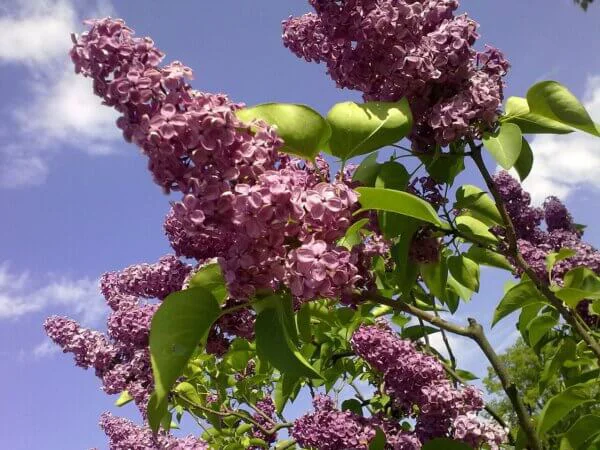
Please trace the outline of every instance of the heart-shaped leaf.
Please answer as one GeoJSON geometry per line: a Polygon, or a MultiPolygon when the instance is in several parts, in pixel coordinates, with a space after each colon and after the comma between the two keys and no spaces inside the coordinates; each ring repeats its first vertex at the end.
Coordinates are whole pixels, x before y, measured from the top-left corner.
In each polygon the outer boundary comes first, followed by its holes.
{"type": "Polygon", "coordinates": [[[521,151],[523,138],[519,126],[511,123],[503,123],[496,134],[487,134],[483,136],[483,141],[484,145],[501,167],[507,170],[513,167],[519,158],[521,151]]]}
{"type": "MultiPolygon", "coordinates": [[[[167,402],[169,393],[175,382],[181,375],[187,363],[198,347],[205,340],[211,326],[221,313],[221,309],[217,301],[211,293],[204,289],[197,287],[173,293],[166,298],[152,318],[149,341],[152,367],[155,385],[155,391],[148,407],[149,411],[166,411],[167,402]]],[[[156,430],[160,423],[161,415],[157,413],[152,416],[159,421],[153,421],[152,426],[156,430]]]]}
{"type": "Polygon", "coordinates": [[[254,120],[261,120],[276,128],[278,134],[284,141],[284,145],[281,151],[299,156],[303,158],[312,159],[318,154],[320,150],[324,150],[331,135],[331,130],[327,121],[316,111],[306,105],[282,103],[266,103],[236,111],[237,118],[245,122],[250,122],[254,120]]]}
{"type": "Polygon", "coordinates": [[[328,151],[333,155],[339,157],[343,160],[347,160],[353,157],[369,153],[396,142],[407,136],[412,129],[413,119],[407,99],[403,99],[397,102],[369,102],[361,104],[350,102],[336,104],[328,113],[327,120],[330,124],[332,133],[328,145],[328,151]]]}
{"type": "Polygon", "coordinates": [[[579,101],[566,87],[555,81],[543,81],[534,85],[528,90],[527,97],[527,102],[532,113],[542,116],[565,125],[600,137],[600,128],[591,118],[585,108],[579,101]]]}
{"type": "Polygon", "coordinates": [[[518,125],[523,134],[566,134],[575,131],[571,127],[553,119],[537,114],[531,112],[526,98],[518,97],[511,97],[507,100],[506,107],[506,115],[501,118],[501,122],[509,122],[518,125]]]}

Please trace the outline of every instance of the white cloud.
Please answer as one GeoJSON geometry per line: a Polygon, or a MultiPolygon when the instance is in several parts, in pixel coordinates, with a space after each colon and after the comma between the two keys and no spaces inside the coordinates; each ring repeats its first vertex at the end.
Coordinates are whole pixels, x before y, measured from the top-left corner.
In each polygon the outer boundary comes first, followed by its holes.
{"type": "Polygon", "coordinates": [[[0,7],[0,65],[20,65],[27,75],[23,82],[25,93],[18,93],[19,101],[12,104],[5,104],[0,112],[0,118],[6,125],[0,132],[4,141],[12,144],[0,146],[0,187],[11,188],[40,184],[44,182],[48,173],[48,161],[58,152],[65,149],[77,149],[93,155],[109,154],[121,136],[114,124],[118,114],[109,108],[101,106],[100,99],[93,95],[91,80],[75,75],[68,53],[71,46],[70,33],[82,29],[81,17],[105,16],[112,9],[108,0],[97,0],[90,6],[87,1],[77,3],[73,0],[15,0],[8,4],[0,7]]]}
{"type": "Polygon", "coordinates": [[[55,344],[48,339],[46,339],[39,344],[33,348],[32,352],[34,359],[40,359],[52,356],[60,352],[60,348],[55,344]]]}
{"type": "MultiPolygon", "coordinates": [[[[531,193],[534,203],[540,203],[549,195],[556,195],[564,200],[579,189],[586,188],[600,189],[600,140],[596,137],[579,132],[566,135],[538,135],[531,142],[535,158],[532,172],[524,184],[525,189],[531,193]]],[[[596,121],[600,121],[600,76],[595,76],[588,79],[583,103],[590,114],[596,121]]]]}
{"type": "Polygon", "coordinates": [[[54,280],[42,285],[35,286],[35,280],[27,273],[16,274],[11,272],[8,264],[4,263],[0,267],[0,319],[15,319],[28,314],[50,310],[54,313],[65,313],[74,316],[84,324],[91,324],[96,323],[106,315],[106,306],[103,298],[99,291],[98,281],[87,278],[73,280],[64,277],[54,280]]]}
{"type": "Polygon", "coordinates": [[[22,0],[14,2],[11,8],[8,4],[4,8],[4,16],[0,18],[0,60],[7,62],[31,64],[52,62],[56,58],[64,57],[69,47],[68,34],[77,20],[73,5],[64,0],[53,1],[37,0],[22,0]]]}

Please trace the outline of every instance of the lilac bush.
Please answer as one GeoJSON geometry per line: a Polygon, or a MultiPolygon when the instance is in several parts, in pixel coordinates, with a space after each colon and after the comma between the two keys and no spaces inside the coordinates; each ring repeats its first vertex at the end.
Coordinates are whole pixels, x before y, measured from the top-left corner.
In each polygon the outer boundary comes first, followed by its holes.
{"type": "MultiPolygon", "coordinates": [[[[77,73],[92,79],[94,92],[121,115],[117,121],[125,140],[136,145],[145,156],[154,182],[173,198],[163,228],[174,253],[153,264],[140,264],[102,275],[100,287],[110,311],[105,333],[84,328],[69,318],[52,316],[45,323],[46,334],[83,368],[93,368],[106,394],[120,394],[117,407],[133,401],[139,410],[143,426],[105,413],[100,422],[112,449],[387,449],[408,450],[445,448],[449,441],[463,449],[543,448],[563,398],[552,401],[534,421],[479,322],[471,317],[465,326],[447,318],[479,289],[480,264],[507,270],[520,279],[492,312],[494,324],[520,309],[518,329],[532,348],[558,347],[543,377],[555,377],[586,401],[594,401],[597,389],[591,389],[600,358],[597,329],[600,306],[600,261],[597,250],[583,241],[583,233],[559,198],[550,196],[540,208],[506,170],[491,175],[482,156],[485,149],[505,169],[515,168],[522,180],[530,172],[533,156],[523,134],[577,130],[600,136],[600,130],[571,93],[557,82],[537,83],[524,98],[510,98],[503,110],[504,79],[510,66],[501,51],[490,46],[477,50],[478,24],[466,14],[457,15],[457,0],[309,0],[315,12],[283,20],[283,44],[304,60],[323,63],[338,87],[361,91],[365,103],[338,103],[325,118],[306,105],[268,103],[253,107],[191,88],[192,70],[179,61],[163,64],[164,55],[149,37],[138,38],[122,19],[105,18],[87,21],[88,30],[74,39],[70,55],[77,73]],[[486,403],[480,391],[465,381],[474,377],[458,367],[446,332],[466,337],[494,368],[520,422],[515,430],[486,403]],[[472,185],[454,186],[467,158],[474,162],[488,192],[472,185]],[[285,418],[301,391],[311,396],[314,409],[294,419],[285,418]],[[188,416],[202,428],[201,436],[176,437],[170,430],[188,416]],[[449,358],[444,358],[430,344],[426,324],[441,333],[449,358]],[[406,157],[418,162],[408,169],[400,161],[406,157]],[[347,160],[366,155],[357,166],[347,160]],[[411,148],[398,143],[406,137],[411,148]],[[357,384],[370,388],[364,395],[357,384]]],[[[577,429],[563,436],[561,446],[568,449],[577,429]]],[[[587,442],[598,438],[590,430],[587,442]]]]}

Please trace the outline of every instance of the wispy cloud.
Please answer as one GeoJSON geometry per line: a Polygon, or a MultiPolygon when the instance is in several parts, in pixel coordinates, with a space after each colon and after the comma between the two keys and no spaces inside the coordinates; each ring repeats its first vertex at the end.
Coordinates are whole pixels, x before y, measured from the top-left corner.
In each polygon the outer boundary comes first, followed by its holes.
{"type": "Polygon", "coordinates": [[[13,273],[7,263],[2,263],[0,267],[0,320],[15,319],[26,315],[44,311],[53,313],[70,314],[85,324],[95,324],[105,317],[106,311],[106,306],[103,298],[99,291],[98,281],[87,278],[77,279],[72,279],[65,277],[60,277],[41,285],[35,283],[34,279],[27,273],[13,273]]]}
{"type": "MultiPolygon", "coordinates": [[[[600,140],[596,137],[579,132],[566,135],[539,135],[530,141],[535,156],[535,160],[532,172],[524,184],[525,188],[531,193],[533,201],[539,204],[549,195],[555,195],[564,199],[581,189],[587,188],[600,189],[600,140]]],[[[600,76],[593,76],[588,79],[583,103],[590,114],[596,121],[600,123],[600,76]]]]}
{"type": "Polygon", "coordinates": [[[10,145],[0,145],[0,187],[13,188],[43,183],[48,175],[48,161],[58,152],[65,149],[79,150],[95,155],[111,153],[114,144],[120,137],[114,124],[117,116],[111,109],[101,106],[99,99],[93,95],[91,81],[74,74],[68,55],[71,44],[70,33],[81,29],[81,17],[108,15],[112,8],[107,0],[76,2],[72,0],[16,0],[0,7],[0,66],[19,66],[27,75],[22,84],[25,92],[19,92],[15,104],[4,104],[0,113],[0,117],[5,124],[0,133],[10,145]]]}

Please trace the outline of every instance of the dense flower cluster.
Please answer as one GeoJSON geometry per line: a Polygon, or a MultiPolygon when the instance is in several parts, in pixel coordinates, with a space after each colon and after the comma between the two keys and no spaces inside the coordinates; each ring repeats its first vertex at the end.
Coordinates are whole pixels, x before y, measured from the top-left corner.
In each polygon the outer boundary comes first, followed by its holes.
{"type": "Polygon", "coordinates": [[[283,24],[283,43],[294,53],[305,60],[326,63],[329,74],[339,87],[362,91],[366,100],[396,101],[403,97],[408,97],[416,123],[412,138],[417,148],[436,144],[444,146],[461,137],[478,135],[480,127],[492,127],[503,98],[503,79],[509,66],[501,52],[489,46],[484,52],[477,52],[473,47],[478,37],[476,23],[465,15],[455,16],[458,0],[351,0],[340,2],[325,0],[308,0],[316,12],[285,20],[283,24]]]}
{"type": "Polygon", "coordinates": [[[403,431],[400,427],[376,417],[366,418],[349,411],[341,411],[336,409],[331,398],[325,396],[317,395],[313,400],[314,411],[303,416],[296,420],[292,429],[292,435],[302,447],[313,448],[319,450],[337,450],[348,449],[365,450],[369,448],[369,444],[375,436],[377,428],[381,428],[385,432],[388,448],[396,450],[417,450],[421,448],[421,444],[416,436],[412,433],[403,431]]]}
{"type": "MultiPolygon", "coordinates": [[[[483,406],[481,394],[477,389],[470,387],[456,390],[447,378],[443,367],[437,359],[419,352],[411,341],[401,339],[384,324],[369,326],[362,326],[352,335],[351,344],[355,352],[376,370],[382,373],[386,393],[391,397],[394,407],[408,416],[414,416],[416,420],[415,433],[422,443],[437,437],[450,437],[474,439],[473,424],[457,421],[460,416],[476,414],[483,406]],[[463,431],[466,426],[470,432],[463,431]],[[462,428],[456,428],[459,423],[462,428]]],[[[480,428],[486,431],[481,433],[492,450],[499,448],[497,442],[503,442],[506,436],[502,429],[486,424],[481,424],[480,428]]]]}
{"type": "Polygon", "coordinates": [[[184,438],[179,438],[161,433],[156,435],[148,427],[141,427],[126,419],[112,416],[110,413],[104,413],[101,417],[100,422],[100,426],[109,438],[109,442],[110,450],[206,450],[209,448],[207,443],[190,435],[184,438]]]}
{"type": "MultiPolygon", "coordinates": [[[[256,403],[256,407],[260,412],[256,412],[253,416],[254,420],[267,430],[273,428],[275,421],[274,417],[275,413],[275,405],[271,397],[266,397],[256,403]]],[[[261,439],[268,443],[272,443],[276,441],[277,437],[277,433],[267,434],[255,426],[253,432],[253,436],[261,439]]]]}
{"type": "Polygon", "coordinates": [[[180,290],[185,279],[191,271],[191,267],[181,262],[173,256],[164,256],[157,263],[131,266],[119,272],[106,273],[101,278],[100,287],[107,303],[113,310],[108,318],[106,335],[102,333],[83,328],[73,320],[62,317],[51,317],[45,321],[46,332],[64,351],[73,354],[77,365],[86,368],[93,368],[97,376],[102,379],[103,390],[109,394],[117,394],[127,390],[143,414],[153,386],[153,382],[148,347],[150,322],[159,305],[146,300],[155,298],[162,299],[172,292],[180,290]]]}
{"type": "MultiPolygon", "coordinates": [[[[507,209],[510,217],[513,222],[518,238],[519,250],[528,264],[535,270],[541,280],[548,280],[546,261],[546,257],[549,253],[556,252],[563,248],[567,248],[575,251],[575,255],[556,264],[552,272],[552,280],[561,285],[564,276],[568,271],[576,267],[585,267],[600,275],[600,251],[582,240],[582,233],[576,227],[570,214],[564,204],[556,197],[548,197],[541,208],[532,207],[529,193],[525,192],[517,180],[511,177],[508,173],[503,171],[494,176],[494,181],[500,194],[507,205],[507,209]],[[545,230],[541,227],[545,222],[545,230]]],[[[577,309],[587,323],[594,326],[598,324],[600,317],[590,312],[589,307],[589,301],[582,301],[577,309]]]]}
{"type": "Polygon", "coordinates": [[[149,38],[136,38],[123,21],[107,18],[88,22],[90,30],[77,38],[71,54],[77,72],[92,78],[96,94],[122,114],[118,121],[126,139],[138,145],[149,159],[149,168],[156,182],[168,192],[175,190],[182,192],[182,199],[174,204],[166,219],[165,230],[177,255],[203,260],[218,258],[226,277],[230,294],[237,299],[246,298],[259,289],[276,289],[288,285],[299,299],[309,299],[319,295],[337,297],[359,280],[353,256],[335,244],[352,222],[352,213],[357,203],[357,196],[345,182],[329,180],[329,166],[321,157],[311,164],[277,152],[283,142],[272,129],[261,123],[246,124],[239,121],[234,112],[243,105],[232,103],[226,96],[197,92],[188,85],[192,70],[178,62],[160,67],[163,55],[149,38]],[[332,257],[339,261],[332,266],[332,257]]]}

